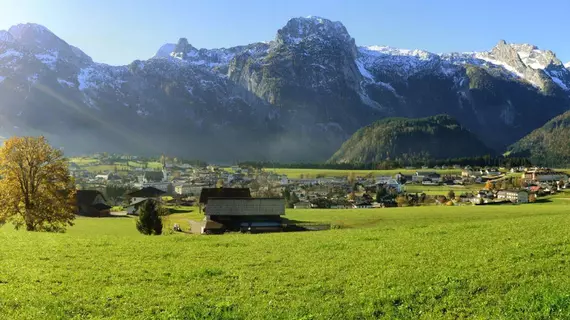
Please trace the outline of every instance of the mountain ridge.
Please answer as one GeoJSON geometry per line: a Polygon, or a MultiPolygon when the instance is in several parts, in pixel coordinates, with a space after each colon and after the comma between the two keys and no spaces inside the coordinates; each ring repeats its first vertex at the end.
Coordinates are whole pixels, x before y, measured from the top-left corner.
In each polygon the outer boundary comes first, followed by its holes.
{"type": "Polygon", "coordinates": [[[355,132],[327,162],[332,163],[374,163],[386,160],[436,160],[454,158],[470,157],[495,154],[492,150],[486,146],[474,135],[465,129],[453,118],[447,115],[438,115],[430,117],[412,119],[404,118],[387,118],[379,120],[355,132]]]}
{"type": "Polygon", "coordinates": [[[509,151],[511,155],[529,157],[533,162],[543,164],[552,167],[567,167],[570,163],[570,111],[569,111],[552,119],[543,126],[535,130],[509,147],[509,151]]]}
{"type": "Polygon", "coordinates": [[[0,91],[6,98],[0,104],[0,135],[45,134],[62,146],[79,152],[88,151],[96,147],[131,152],[169,153],[206,159],[238,160],[320,161],[328,158],[356,130],[384,117],[399,116],[418,118],[447,112],[497,150],[501,150],[569,108],[570,71],[551,52],[528,45],[510,45],[503,41],[489,52],[439,55],[420,50],[407,50],[376,46],[359,47],[342,24],[318,17],[292,19],[277,32],[274,40],[221,49],[196,49],[183,37],[175,44],[165,44],[149,60],[136,60],[125,66],[112,66],[95,62],[79,49],[68,44],[46,28],[33,25],[19,25],[16,38],[10,32],[0,32],[0,91]],[[84,135],[91,143],[79,142],[84,135]]]}

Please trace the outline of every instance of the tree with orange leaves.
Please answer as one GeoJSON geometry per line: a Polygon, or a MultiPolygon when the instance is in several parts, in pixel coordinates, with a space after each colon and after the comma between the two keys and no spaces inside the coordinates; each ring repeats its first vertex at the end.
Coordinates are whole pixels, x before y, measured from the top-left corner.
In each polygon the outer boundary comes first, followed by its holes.
{"type": "Polygon", "coordinates": [[[27,231],[41,231],[64,232],[67,225],[73,226],[72,222],[75,217],[75,189],[73,179],[69,176],[68,164],[61,151],[50,146],[44,137],[13,137],[6,140],[0,150],[0,223],[11,222],[18,228],[25,226],[27,231]]]}

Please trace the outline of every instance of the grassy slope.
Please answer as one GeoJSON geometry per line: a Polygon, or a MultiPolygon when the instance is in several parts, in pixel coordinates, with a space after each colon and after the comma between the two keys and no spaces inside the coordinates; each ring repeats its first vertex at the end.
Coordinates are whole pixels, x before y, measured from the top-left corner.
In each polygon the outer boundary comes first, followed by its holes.
{"type": "Polygon", "coordinates": [[[302,174],[306,178],[315,178],[318,176],[326,177],[345,176],[345,177],[352,173],[353,173],[357,176],[366,176],[370,174],[375,176],[388,175],[392,176],[398,173],[409,175],[415,174],[418,171],[424,171],[437,172],[441,174],[461,174],[461,169],[450,169],[440,170],[426,169],[408,170],[404,169],[382,170],[344,170],[322,169],[301,169],[279,168],[266,168],[263,170],[274,172],[278,174],[286,174],[290,178],[296,179],[301,177],[302,174]]]}
{"type": "Polygon", "coordinates": [[[495,318],[568,318],[570,314],[570,268],[569,201],[561,197],[552,203],[515,206],[401,208],[372,210],[291,210],[288,218],[309,221],[327,221],[347,228],[321,232],[250,235],[232,234],[220,236],[173,235],[147,238],[136,233],[132,218],[81,219],[65,234],[52,234],[17,232],[7,226],[0,229],[0,313],[6,318],[60,318],[111,317],[122,319],[172,318],[176,319],[229,318],[316,318],[320,319],[375,318],[383,315],[389,318],[457,318],[472,317],[495,318]]]}
{"type": "MultiPolygon", "coordinates": [[[[115,167],[119,171],[124,171],[131,170],[134,168],[143,167],[143,163],[135,161],[128,161],[129,166],[127,166],[127,162],[117,162],[113,164],[99,164],[99,161],[97,159],[84,157],[74,157],[69,159],[70,162],[74,162],[82,168],[91,172],[97,172],[114,171],[115,167]]],[[[162,164],[159,162],[154,161],[146,163],[149,169],[158,170],[162,168],[162,164]]]]}

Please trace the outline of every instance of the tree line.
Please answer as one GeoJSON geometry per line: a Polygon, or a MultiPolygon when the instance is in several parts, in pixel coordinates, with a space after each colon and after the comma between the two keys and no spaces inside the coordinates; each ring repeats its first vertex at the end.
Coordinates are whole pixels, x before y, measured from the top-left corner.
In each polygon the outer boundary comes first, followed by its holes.
{"type": "Polygon", "coordinates": [[[525,166],[531,166],[532,162],[527,157],[510,157],[485,155],[485,156],[448,159],[406,159],[384,160],[379,162],[367,163],[286,163],[259,161],[249,161],[237,163],[239,166],[257,168],[257,169],[266,168],[314,169],[326,169],[349,170],[386,170],[403,168],[408,167],[419,167],[426,166],[430,167],[459,165],[463,167],[467,166],[478,167],[492,166],[497,167],[508,167],[506,168],[525,166]]]}

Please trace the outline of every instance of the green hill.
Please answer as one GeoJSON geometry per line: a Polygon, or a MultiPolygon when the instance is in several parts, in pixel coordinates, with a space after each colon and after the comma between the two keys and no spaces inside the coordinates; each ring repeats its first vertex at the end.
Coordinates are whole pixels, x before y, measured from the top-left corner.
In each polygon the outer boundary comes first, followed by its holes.
{"type": "Polygon", "coordinates": [[[399,118],[388,118],[376,122],[359,130],[348,139],[334,155],[330,158],[329,163],[365,163],[376,162],[388,159],[402,159],[406,160],[419,159],[437,159],[469,157],[493,154],[494,152],[484,144],[472,133],[465,129],[453,118],[447,115],[439,115],[431,117],[415,119],[399,118]]]}
{"type": "Polygon", "coordinates": [[[540,128],[535,130],[528,135],[509,147],[510,155],[524,156],[529,157],[532,162],[541,165],[556,167],[564,167],[570,165],[570,111],[553,118],[540,128]]]}

